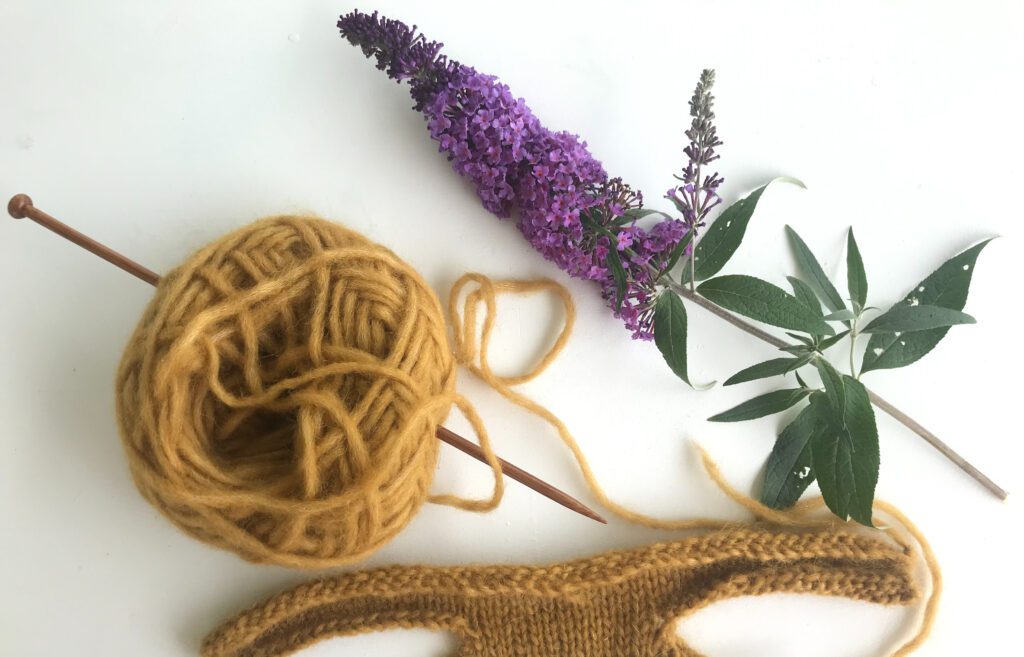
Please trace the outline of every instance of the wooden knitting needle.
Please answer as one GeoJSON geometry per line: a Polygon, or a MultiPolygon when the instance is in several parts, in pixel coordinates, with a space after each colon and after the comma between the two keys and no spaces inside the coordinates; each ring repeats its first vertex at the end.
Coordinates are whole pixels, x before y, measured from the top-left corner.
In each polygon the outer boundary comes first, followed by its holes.
{"type": "MultiPolygon", "coordinates": [[[[24,194],[17,194],[9,200],[8,212],[15,219],[29,218],[40,225],[140,279],[154,286],[159,282],[159,275],[145,267],[63,223],[34,206],[31,198],[24,194]]],[[[604,524],[608,524],[604,518],[575,498],[505,460],[498,458],[503,474],[569,509],[604,524]]],[[[481,447],[444,427],[438,427],[436,434],[437,438],[486,464],[486,458],[481,447]]]]}

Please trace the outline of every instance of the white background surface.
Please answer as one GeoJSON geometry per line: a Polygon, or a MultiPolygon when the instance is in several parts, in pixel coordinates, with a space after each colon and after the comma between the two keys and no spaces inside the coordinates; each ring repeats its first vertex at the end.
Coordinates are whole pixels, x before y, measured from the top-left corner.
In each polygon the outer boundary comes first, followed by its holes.
{"type": "MultiPolygon", "coordinates": [[[[981,256],[968,306],[979,325],[954,329],[937,350],[909,369],[871,373],[865,382],[943,437],[1010,491],[1023,494],[1019,385],[1020,211],[1016,193],[1022,176],[1021,10],[1015,2],[707,3],[381,2],[382,12],[420,26],[455,58],[502,77],[550,127],[579,132],[606,166],[657,199],[682,165],[687,102],[701,67],[715,67],[725,197],[731,202],[775,174],[799,176],[809,190],[781,186],[766,193],[743,246],[728,269],[783,283],[792,268],[781,227],[794,224],[841,282],[845,228],[854,223],[869,273],[871,302],[886,307],[942,261],[980,238],[1001,235],[981,256]]],[[[671,376],[653,345],[631,341],[591,286],[568,280],[530,249],[510,224],[494,220],[439,156],[404,89],[394,84],[336,35],[335,20],[352,5],[336,2],[7,2],[0,9],[0,198],[25,191],[49,212],[161,272],[224,231],[267,214],[308,211],[345,222],[411,260],[443,296],[458,274],[471,269],[499,277],[553,276],[571,286],[580,309],[579,330],[555,368],[524,390],[556,411],[573,429],[614,498],[663,517],[743,517],[704,478],[687,443],[695,438],[708,448],[733,483],[751,492],[783,416],[739,425],[711,425],[703,418],[772,386],[761,382],[696,394],[671,376]]],[[[0,233],[0,654],[192,656],[201,637],[230,613],[311,574],[248,564],[182,536],[133,490],[115,430],[112,381],[120,352],[151,292],[149,287],[30,224],[2,219],[0,233]]],[[[930,537],[945,569],[947,589],[937,629],[921,655],[1006,654],[1019,640],[1021,506],[997,501],[904,428],[879,415],[883,463],[878,495],[901,506],[930,537]]],[[[551,562],[670,537],[616,522],[605,528],[566,511],[513,484],[501,509],[487,516],[429,507],[369,563],[551,562]]],[[[842,600],[775,596],[719,604],[684,624],[694,646],[710,655],[872,655],[908,630],[917,611],[887,610],[842,600]]],[[[463,377],[460,386],[484,412],[501,455],[589,500],[573,465],[548,428],[463,377]]],[[[695,308],[691,314],[691,372],[697,381],[720,379],[774,352],[695,308]]],[[[497,365],[515,368],[534,354],[558,319],[555,303],[539,299],[506,304],[495,348],[497,365]]],[[[309,655],[441,655],[450,639],[425,632],[400,632],[324,642],[309,655]]],[[[435,489],[484,494],[487,470],[445,449],[435,489]]]]}

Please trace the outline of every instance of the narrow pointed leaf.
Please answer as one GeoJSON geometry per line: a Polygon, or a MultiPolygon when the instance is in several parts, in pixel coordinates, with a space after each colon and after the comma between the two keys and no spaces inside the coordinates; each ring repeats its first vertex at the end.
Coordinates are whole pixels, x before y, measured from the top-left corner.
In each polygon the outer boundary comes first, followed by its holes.
{"type": "Polygon", "coordinates": [[[835,311],[845,308],[845,304],[841,296],[825,274],[819,262],[799,235],[790,227],[786,225],[786,232],[794,253],[797,264],[806,277],[805,279],[829,310],[835,311]]]}
{"type": "MultiPolygon", "coordinates": [[[[912,289],[901,303],[911,303],[916,299],[919,304],[938,306],[955,310],[964,310],[975,265],[980,252],[992,240],[985,240],[950,259],[912,289]]],[[[862,372],[903,367],[917,361],[933,349],[945,337],[949,327],[914,332],[898,336],[891,333],[873,334],[869,340],[862,367],[862,372]]]]}
{"type": "Polygon", "coordinates": [[[675,267],[683,253],[693,240],[693,231],[688,231],[686,235],[682,238],[672,250],[668,259],[664,271],[669,272],[675,267]]]}
{"type": "Polygon", "coordinates": [[[606,263],[613,276],[616,287],[616,292],[615,301],[616,309],[620,311],[625,294],[627,283],[627,279],[626,274],[618,253],[613,244],[609,250],[606,259],[606,263]]]}
{"type": "Polygon", "coordinates": [[[635,219],[640,219],[648,216],[655,215],[663,217],[668,217],[668,215],[661,211],[648,208],[639,208],[635,209],[629,209],[625,211],[624,216],[629,216],[635,219]]]}
{"type": "Polygon", "coordinates": [[[634,222],[640,219],[650,216],[655,215],[667,218],[670,216],[665,213],[657,210],[644,208],[632,209],[626,210],[624,214],[613,219],[610,224],[617,226],[623,226],[634,222]]]}
{"type": "MultiPolygon", "coordinates": [[[[844,376],[844,410],[842,427],[834,415],[826,430],[813,434],[810,441],[813,469],[826,504],[833,513],[843,519],[852,518],[863,525],[872,526],[872,507],[879,469],[878,437],[874,414],[867,392],[863,385],[849,376],[844,376]]],[[[834,414],[837,410],[829,405],[834,414]]]]}
{"type": "Polygon", "coordinates": [[[713,422],[731,422],[751,420],[780,412],[789,408],[799,402],[809,394],[809,390],[801,389],[791,389],[777,390],[754,398],[740,404],[728,410],[707,419],[713,422]]]}
{"type": "Polygon", "coordinates": [[[800,342],[807,346],[814,346],[814,340],[808,336],[796,333],[790,332],[786,332],[787,335],[800,342]]]}
{"type": "Polygon", "coordinates": [[[762,362],[741,370],[724,382],[725,386],[731,385],[774,376],[783,375],[809,362],[811,357],[809,355],[802,358],[777,358],[762,362]]]}
{"type": "Polygon", "coordinates": [[[742,275],[726,275],[706,281],[699,286],[697,291],[703,296],[722,307],[750,318],[778,327],[819,335],[832,335],[836,332],[811,310],[793,296],[776,286],[754,277],[742,275]]]}
{"type": "Polygon", "coordinates": [[[761,502],[770,507],[780,509],[788,508],[795,504],[806,489],[815,479],[812,460],[811,438],[817,432],[823,431],[827,424],[828,402],[819,391],[810,396],[810,404],[780,433],[766,462],[764,483],[761,494],[761,502]]]}
{"type": "Polygon", "coordinates": [[[850,298],[862,307],[866,303],[868,286],[864,264],[852,228],[849,229],[847,244],[847,279],[850,298]]]}
{"type": "Polygon", "coordinates": [[[818,344],[817,348],[819,352],[823,352],[838,343],[850,333],[850,330],[845,330],[835,335],[822,339],[818,344]]]}
{"type": "Polygon", "coordinates": [[[845,393],[846,389],[843,383],[843,376],[824,358],[819,357],[815,363],[825,389],[825,393],[833,410],[833,417],[838,428],[845,428],[845,414],[846,404],[845,393]]]}
{"type": "Polygon", "coordinates": [[[656,301],[653,322],[653,330],[655,343],[669,366],[676,375],[690,386],[699,389],[709,387],[714,383],[703,386],[694,386],[691,382],[688,374],[687,351],[687,331],[688,327],[686,310],[682,300],[674,293],[666,291],[661,294],[656,301]]]}
{"type": "MultiPolygon", "coordinates": [[[[742,241],[749,222],[764,191],[774,182],[788,182],[803,187],[803,183],[795,179],[783,177],[771,181],[725,209],[700,238],[694,253],[695,261],[695,275],[697,281],[705,280],[718,273],[735,253],[742,241]]],[[[689,282],[689,272],[684,272],[684,282],[689,282]]]]}
{"type": "Polygon", "coordinates": [[[597,207],[584,211],[580,215],[580,220],[582,225],[589,230],[599,233],[612,238],[614,243],[615,233],[604,226],[600,223],[603,217],[603,212],[597,207]]]}
{"type": "Polygon", "coordinates": [[[897,332],[906,333],[965,324],[972,324],[977,322],[974,318],[963,312],[938,306],[899,304],[870,322],[860,332],[865,333],[892,333],[897,332]]]}
{"type": "Polygon", "coordinates": [[[790,283],[794,291],[794,295],[806,306],[812,310],[819,317],[823,316],[821,308],[821,303],[811,287],[803,281],[794,277],[788,276],[787,279],[790,283]]]}

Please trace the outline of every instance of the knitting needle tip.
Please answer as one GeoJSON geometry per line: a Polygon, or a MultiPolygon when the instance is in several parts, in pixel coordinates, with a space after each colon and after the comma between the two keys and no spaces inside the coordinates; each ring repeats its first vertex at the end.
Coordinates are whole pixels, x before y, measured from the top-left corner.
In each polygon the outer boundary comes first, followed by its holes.
{"type": "Polygon", "coordinates": [[[600,523],[607,525],[608,521],[603,517],[588,507],[581,505],[582,508],[574,509],[579,513],[600,523]]]}
{"type": "MultiPolygon", "coordinates": [[[[524,485],[543,496],[561,505],[566,508],[603,524],[607,524],[607,520],[577,499],[502,458],[496,457],[504,475],[524,485]]],[[[441,440],[483,463],[487,464],[487,458],[482,448],[476,444],[469,441],[443,426],[439,426],[436,430],[436,436],[441,440]]]]}

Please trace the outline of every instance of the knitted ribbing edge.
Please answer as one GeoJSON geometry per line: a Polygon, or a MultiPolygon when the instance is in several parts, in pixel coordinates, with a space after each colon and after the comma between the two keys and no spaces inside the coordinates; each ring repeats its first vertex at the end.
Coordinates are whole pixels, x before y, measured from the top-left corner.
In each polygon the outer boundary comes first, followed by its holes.
{"type": "Polygon", "coordinates": [[[324,638],[392,628],[425,628],[452,631],[459,639],[459,657],[697,657],[676,633],[677,620],[720,599],[777,592],[826,594],[888,605],[907,605],[918,599],[911,556],[899,544],[854,531],[820,527],[797,530],[751,526],[543,567],[492,566],[472,567],[398,567],[349,573],[308,583],[273,598],[239,615],[209,636],[202,647],[203,657],[270,657],[288,654],[324,638]]]}

